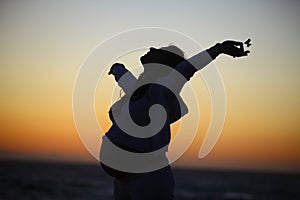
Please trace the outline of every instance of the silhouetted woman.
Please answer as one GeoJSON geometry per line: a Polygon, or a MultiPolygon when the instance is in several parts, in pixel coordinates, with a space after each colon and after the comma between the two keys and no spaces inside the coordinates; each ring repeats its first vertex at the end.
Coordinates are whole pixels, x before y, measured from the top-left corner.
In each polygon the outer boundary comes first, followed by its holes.
{"type": "MultiPolygon", "coordinates": [[[[166,156],[171,137],[170,132],[170,125],[179,119],[189,111],[179,94],[184,84],[192,77],[194,73],[201,69],[221,54],[225,54],[235,57],[247,56],[250,51],[244,51],[243,42],[229,41],[225,41],[197,54],[189,59],[185,59],[183,51],[177,47],[172,45],[158,49],[153,48],[139,59],[145,68],[143,74],[137,79],[127,70],[123,64],[115,63],[111,68],[109,74],[113,74],[120,87],[124,90],[125,95],[110,108],[109,115],[113,124],[103,138],[101,149],[101,165],[108,174],[114,177],[114,200],[168,200],[174,198],[174,178],[166,156]],[[156,130],[154,134],[146,135],[152,132],[146,129],[134,134],[140,134],[141,137],[128,133],[128,129],[135,133],[138,129],[133,127],[120,127],[126,125],[131,126],[128,118],[132,119],[135,124],[141,127],[146,127],[157,118],[162,117],[158,115],[151,118],[149,111],[150,107],[157,104],[161,105],[164,108],[166,116],[164,118],[163,125],[156,130]],[[109,146],[110,142],[122,150],[136,154],[146,154],[150,152],[159,152],[147,157],[135,161],[129,156],[122,156],[109,146]],[[136,171],[129,171],[122,167],[128,165],[137,166],[136,171]],[[168,66],[163,70],[159,70],[159,66],[168,66]],[[126,110],[126,106],[129,107],[129,116],[126,110]],[[114,166],[110,165],[108,160],[115,164],[114,166]],[[171,90],[168,86],[172,86],[171,90]]],[[[156,128],[155,125],[148,129],[156,128]]]]}

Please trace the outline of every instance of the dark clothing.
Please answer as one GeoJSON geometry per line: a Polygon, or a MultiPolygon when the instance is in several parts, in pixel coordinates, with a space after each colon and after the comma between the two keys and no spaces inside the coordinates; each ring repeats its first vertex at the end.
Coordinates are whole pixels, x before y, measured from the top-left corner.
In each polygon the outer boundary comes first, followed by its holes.
{"type": "Polygon", "coordinates": [[[174,188],[175,186],[173,174],[169,166],[164,168],[157,171],[145,173],[137,174],[132,174],[131,176],[127,176],[122,178],[114,178],[114,199],[117,200],[170,200],[174,199],[174,188]]]}
{"type": "MultiPolygon", "coordinates": [[[[161,130],[158,133],[151,137],[144,138],[140,138],[129,135],[119,128],[112,115],[110,110],[110,117],[113,124],[109,130],[106,135],[114,144],[121,147],[126,150],[133,152],[145,153],[154,151],[159,149],[169,144],[170,140],[170,127],[171,121],[177,121],[180,117],[180,106],[176,96],[172,92],[165,88],[159,85],[155,84],[151,84],[143,92],[138,99],[130,99],[129,108],[130,116],[135,123],[141,126],[145,126],[150,123],[150,120],[148,112],[150,107],[155,104],[160,104],[166,109],[167,113],[167,119],[165,124],[161,130]]],[[[184,108],[185,112],[184,115],[187,111],[187,108],[184,108]]]]}
{"type": "MultiPolygon", "coordinates": [[[[152,152],[163,147],[167,147],[170,142],[170,125],[179,119],[188,112],[187,107],[181,98],[179,94],[184,84],[192,77],[195,72],[208,64],[217,54],[217,49],[213,47],[211,49],[202,52],[196,55],[191,58],[180,63],[174,69],[180,73],[181,77],[172,72],[159,80],[158,83],[152,83],[139,89],[130,97],[125,96],[113,105],[110,111],[110,117],[113,124],[104,137],[103,142],[108,138],[113,144],[124,150],[137,153],[143,153],[152,152]],[[149,108],[155,104],[159,104],[164,107],[167,114],[167,119],[162,129],[156,134],[150,137],[142,138],[132,136],[126,133],[118,127],[114,117],[120,117],[122,120],[123,106],[125,101],[130,101],[129,106],[130,116],[137,125],[145,126],[150,122],[149,113],[149,108]],[[159,84],[159,81],[173,85],[175,89],[171,91],[167,88],[159,84]],[[115,111],[113,117],[112,110],[115,111]]],[[[164,148],[164,152],[157,157],[164,157],[167,162],[166,167],[155,171],[144,173],[127,173],[116,174],[114,181],[114,194],[116,200],[145,200],[149,199],[166,200],[174,198],[174,180],[172,172],[165,155],[168,148],[164,148]]],[[[135,87],[137,81],[133,75],[129,74],[128,79],[124,80],[120,79],[125,73],[129,72],[125,68],[115,74],[115,78],[126,93],[135,87]]],[[[109,157],[121,162],[128,158],[117,157],[112,154],[109,157]]],[[[105,152],[105,144],[102,143],[101,153],[105,152]]],[[[102,164],[105,170],[109,171],[109,167],[102,164]]],[[[114,176],[114,172],[110,175],[114,176]]]]}
{"type": "MultiPolygon", "coordinates": [[[[110,114],[110,118],[113,124],[109,130],[105,135],[114,144],[126,150],[131,149],[132,152],[138,152],[142,153],[151,152],[161,148],[169,144],[170,140],[170,124],[178,120],[189,111],[179,94],[185,82],[189,80],[197,70],[187,61],[183,61],[175,68],[185,79],[182,81],[176,82],[176,75],[170,75],[157,80],[167,83],[174,81],[173,85],[178,85],[174,91],[171,90],[161,85],[152,83],[139,88],[133,93],[132,97],[139,96],[136,98],[130,98],[126,96],[123,97],[111,107],[109,114],[110,114]],[[114,117],[118,117],[122,119],[123,106],[126,101],[130,101],[129,106],[130,116],[137,125],[144,126],[150,123],[149,112],[149,108],[155,104],[159,104],[163,106],[167,113],[167,117],[166,122],[160,132],[151,137],[143,138],[134,137],[126,133],[120,129],[115,121],[114,117]],[[117,116],[113,116],[112,113],[117,114],[117,116]]],[[[125,69],[121,74],[130,73],[125,69]]],[[[121,84],[118,82],[121,87],[127,83],[121,84]]],[[[119,78],[115,79],[119,81],[119,78]]],[[[126,82],[130,82],[127,79],[126,82]]],[[[115,77],[121,76],[119,75],[115,77]]]]}

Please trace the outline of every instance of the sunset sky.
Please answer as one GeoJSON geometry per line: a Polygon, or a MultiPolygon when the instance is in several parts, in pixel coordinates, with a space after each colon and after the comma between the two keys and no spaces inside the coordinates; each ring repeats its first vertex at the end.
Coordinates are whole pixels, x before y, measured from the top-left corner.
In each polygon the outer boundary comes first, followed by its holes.
{"type": "MultiPolygon", "coordinates": [[[[296,1],[178,1],[67,1],[7,1],[0,1],[0,158],[28,158],[58,160],[73,160],[97,162],[89,154],[80,140],[73,120],[72,107],[72,92],[77,73],[83,61],[96,46],[111,36],[130,29],[146,27],[159,27],[179,31],[196,40],[202,47],[207,48],[226,39],[234,39],[243,41],[250,37],[253,43],[250,56],[242,59],[233,59],[227,56],[221,56],[214,62],[223,78],[227,99],[227,110],[225,122],[221,137],[212,152],[202,160],[198,159],[198,153],[209,124],[210,114],[210,101],[208,92],[201,76],[193,78],[192,83],[201,94],[200,101],[201,120],[197,136],[192,145],[180,160],[174,163],[175,166],[183,166],[211,168],[300,171],[300,68],[299,64],[300,40],[300,2],[296,1]]],[[[106,131],[110,125],[107,114],[112,98],[102,99],[101,95],[108,93],[116,86],[112,77],[107,76],[103,79],[108,91],[101,91],[99,85],[96,94],[96,111],[100,126],[106,131]]],[[[139,57],[148,50],[140,50],[131,55],[116,60],[124,63],[131,69],[139,64],[139,57]]],[[[182,97],[188,99],[188,95],[182,97]]]]}

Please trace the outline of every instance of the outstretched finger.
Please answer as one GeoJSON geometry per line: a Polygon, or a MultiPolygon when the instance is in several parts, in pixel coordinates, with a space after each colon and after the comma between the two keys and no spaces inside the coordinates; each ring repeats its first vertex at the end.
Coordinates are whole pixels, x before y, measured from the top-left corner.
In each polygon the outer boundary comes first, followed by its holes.
{"type": "Polygon", "coordinates": [[[241,53],[238,55],[237,56],[237,57],[241,57],[248,56],[248,54],[251,52],[248,50],[246,51],[245,51],[241,53]]]}

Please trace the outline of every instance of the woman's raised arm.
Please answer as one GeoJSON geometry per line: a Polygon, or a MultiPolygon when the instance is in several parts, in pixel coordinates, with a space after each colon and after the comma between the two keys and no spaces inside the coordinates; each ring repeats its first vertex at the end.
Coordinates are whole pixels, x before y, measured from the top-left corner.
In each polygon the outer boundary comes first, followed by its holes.
{"type": "Polygon", "coordinates": [[[134,88],[137,82],[137,80],[133,74],[128,70],[126,69],[124,65],[119,63],[116,63],[112,65],[108,74],[113,74],[115,78],[115,79],[120,87],[122,88],[125,93],[128,93],[133,88],[134,88]],[[124,77],[121,76],[125,75],[124,76],[124,77]]]}
{"type": "Polygon", "coordinates": [[[183,61],[177,65],[173,71],[168,75],[160,79],[160,84],[171,86],[175,93],[179,93],[186,82],[190,80],[194,73],[203,68],[207,65],[219,55],[224,54],[234,57],[238,57],[247,56],[250,51],[245,51],[243,47],[243,42],[231,41],[227,40],[222,43],[218,43],[212,47],[201,52],[195,55],[188,59],[183,61]]]}

